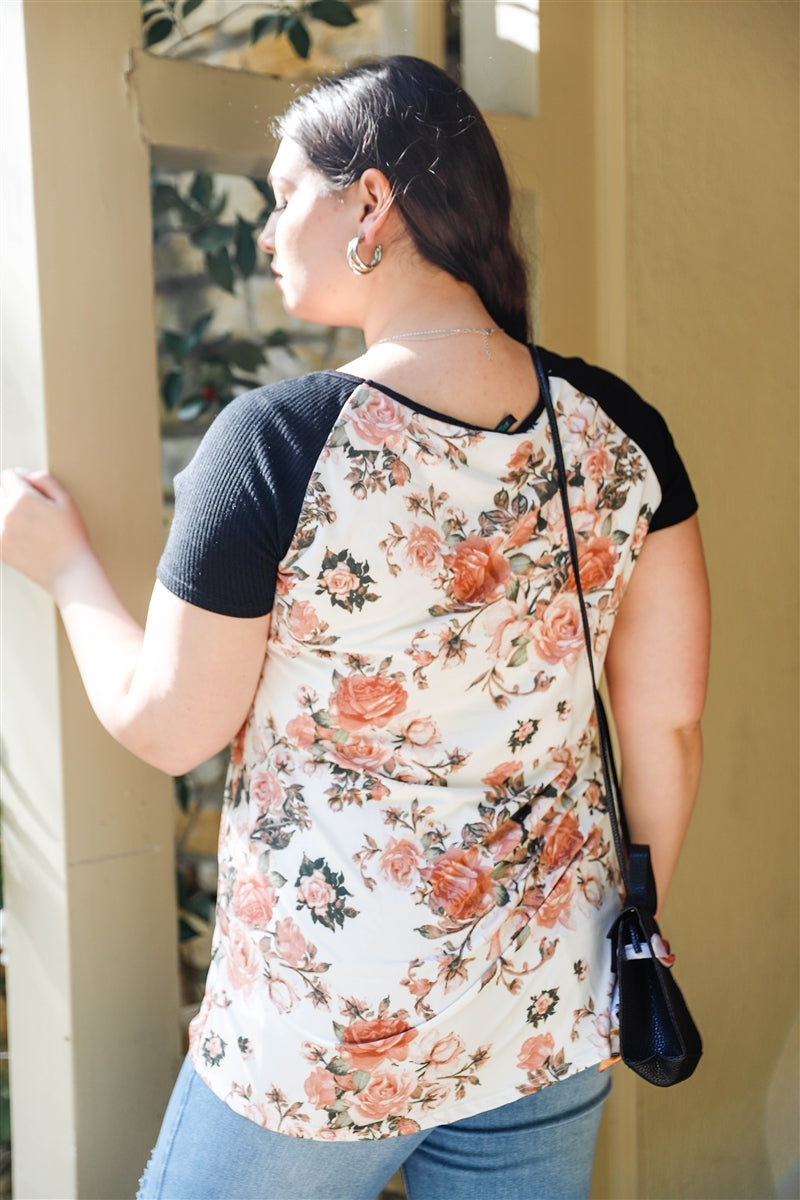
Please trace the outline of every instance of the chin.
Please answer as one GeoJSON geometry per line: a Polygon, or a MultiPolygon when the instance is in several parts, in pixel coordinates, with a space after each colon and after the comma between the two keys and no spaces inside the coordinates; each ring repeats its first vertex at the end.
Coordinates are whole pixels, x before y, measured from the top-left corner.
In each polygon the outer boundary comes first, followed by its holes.
{"type": "Polygon", "coordinates": [[[344,314],[341,309],[333,309],[308,300],[303,298],[293,298],[284,294],[282,297],[284,309],[289,316],[317,325],[336,327],[348,324],[344,314]]]}

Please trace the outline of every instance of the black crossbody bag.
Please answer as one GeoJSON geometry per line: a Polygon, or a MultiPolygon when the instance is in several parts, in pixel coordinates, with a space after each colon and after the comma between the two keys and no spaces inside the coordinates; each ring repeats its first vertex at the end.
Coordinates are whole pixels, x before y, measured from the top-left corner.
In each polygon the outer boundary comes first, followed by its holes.
{"type": "Polygon", "coordinates": [[[608,934],[612,944],[612,964],[617,980],[619,1039],[621,1060],[646,1081],[664,1087],[683,1081],[693,1073],[702,1054],[702,1040],[670,967],[658,957],[665,952],[656,918],[657,894],[648,845],[630,845],[605,710],[596,683],[589,623],[579,575],[577,546],[570,513],[565,465],[548,379],[534,350],[534,364],[551,431],[571,559],[592,682],[607,811],[625,893],[622,910],[608,934]]]}

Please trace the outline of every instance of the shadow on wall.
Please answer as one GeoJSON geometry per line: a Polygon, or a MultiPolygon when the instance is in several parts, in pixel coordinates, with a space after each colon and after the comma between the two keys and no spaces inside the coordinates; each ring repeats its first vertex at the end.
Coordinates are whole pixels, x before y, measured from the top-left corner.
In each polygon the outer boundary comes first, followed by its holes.
{"type": "Polygon", "coordinates": [[[800,1140],[797,1135],[800,1125],[798,1071],[800,1064],[800,1031],[796,1019],[777,1061],[767,1092],[764,1117],[765,1137],[770,1167],[778,1200],[795,1200],[800,1194],[800,1140]],[[794,1096],[794,1105],[786,1103],[786,1096],[794,1096]]]}

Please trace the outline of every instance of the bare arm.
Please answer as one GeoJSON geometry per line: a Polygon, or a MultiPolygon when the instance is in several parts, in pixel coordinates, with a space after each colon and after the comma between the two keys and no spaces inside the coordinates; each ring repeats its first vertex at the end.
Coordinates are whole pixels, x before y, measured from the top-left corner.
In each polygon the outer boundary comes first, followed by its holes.
{"type": "Polygon", "coordinates": [[[182,601],[156,583],[144,631],[121,604],[91,548],[83,523],[67,493],[46,473],[5,472],[0,493],[3,559],[48,590],[59,608],[90,701],[100,721],[118,741],[137,756],[171,774],[181,774],[228,744],[246,717],[263,666],[270,616],[243,620],[212,613],[182,601]]]}
{"type": "Polygon", "coordinates": [[[660,903],[665,899],[689,821],[698,788],[702,756],[700,720],[704,705],[708,671],[710,615],[708,585],[697,518],[648,535],[621,606],[610,643],[606,663],[606,679],[621,748],[625,810],[632,842],[650,844],[660,903]]]}

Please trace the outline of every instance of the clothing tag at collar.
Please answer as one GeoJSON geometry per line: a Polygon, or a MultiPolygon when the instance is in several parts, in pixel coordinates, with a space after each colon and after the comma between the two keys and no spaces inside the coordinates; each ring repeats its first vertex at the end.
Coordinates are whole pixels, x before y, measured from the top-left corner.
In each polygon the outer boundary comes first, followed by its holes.
{"type": "Polygon", "coordinates": [[[503,418],[495,428],[495,432],[506,433],[516,422],[515,415],[509,414],[503,418]]]}

